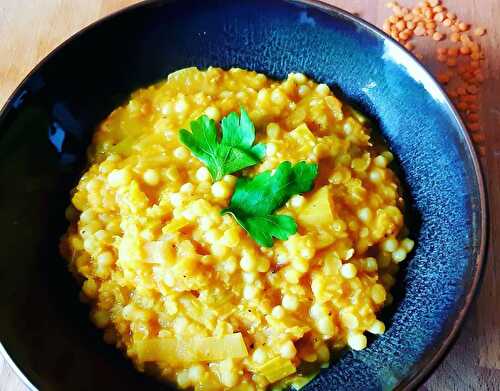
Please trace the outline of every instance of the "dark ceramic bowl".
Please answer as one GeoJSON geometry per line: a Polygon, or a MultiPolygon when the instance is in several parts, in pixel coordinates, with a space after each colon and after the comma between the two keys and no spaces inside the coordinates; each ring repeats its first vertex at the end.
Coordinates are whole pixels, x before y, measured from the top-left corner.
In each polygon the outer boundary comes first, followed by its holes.
{"type": "Polygon", "coordinates": [[[56,50],[33,71],[12,96],[0,115],[0,217],[2,224],[2,248],[0,266],[0,338],[7,358],[29,388],[52,391],[155,390],[167,388],[136,372],[122,355],[102,342],[100,335],[88,321],[87,308],[78,301],[77,289],[58,252],[58,239],[65,229],[64,210],[69,201],[68,192],[75,183],[85,160],[84,153],[94,127],[133,90],[162,79],[170,72],[188,66],[244,67],[282,79],[291,71],[301,71],[338,89],[343,97],[371,115],[397,157],[410,202],[410,227],[417,246],[400,273],[393,306],[382,314],[389,327],[384,335],[370,340],[369,347],[361,352],[347,351],[306,388],[310,390],[372,390],[416,387],[445,353],[464,318],[476,288],[484,255],[486,223],[485,195],[478,163],[461,120],[438,84],[412,56],[374,27],[340,10],[314,2],[267,0],[148,1],[118,13],[85,29],[56,50]]]}

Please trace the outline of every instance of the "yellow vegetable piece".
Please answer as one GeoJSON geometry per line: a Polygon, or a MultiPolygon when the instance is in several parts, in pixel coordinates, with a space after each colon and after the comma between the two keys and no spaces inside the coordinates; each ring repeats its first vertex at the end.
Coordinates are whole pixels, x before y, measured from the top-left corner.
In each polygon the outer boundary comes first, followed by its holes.
{"type": "Polygon", "coordinates": [[[359,123],[364,124],[368,122],[368,118],[362,114],[362,113],[355,109],[351,107],[350,106],[351,113],[353,116],[359,123]]]}
{"type": "Polygon", "coordinates": [[[292,148],[297,151],[298,156],[305,156],[310,153],[313,149],[316,143],[316,138],[314,134],[310,131],[306,124],[303,123],[287,134],[285,137],[289,145],[289,148],[292,148]]]}
{"type": "Polygon", "coordinates": [[[179,219],[175,219],[171,221],[165,226],[163,227],[162,231],[164,234],[167,233],[173,233],[183,228],[188,225],[189,225],[189,221],[185,220],[187,219],[180,218],[179,219]]]}
{"type": "Polygon", "coordinates": [[[72,203],[77,210],[82,211],[86,209],[87,205],[87,199],[86,195],[81,191],[77,191],[74,195],[72,199],[72,203]]]}
{"type": "Polygon", "coordinates": [[[126,137],[121,141],[117,144],[111,148],[111,152],[116,154],[120,154],[121,155],[126,156],[130,155],[133,151],[133,148],[137,141],[137,137],[134,135],[135,136],[130,136],[126,137]]]}
{"type": "Polygon", "coordinates": [[[331,234],[326,231],[320,230],[318,233],[316,240],[317,240],[317,247],[318,249],[322,249],[329,246],[330,245],[335,241],[335,237],[331,234]]]}
{"type": "Polygon", "coordinates": [[[291,360],[283,358],[279,356],[268,361],[260,367],[257,368],[257,372],[265,377],[271,384],[286,377],[296,372],[296,368],[291,361],[291,360]]]}
{"type": "Polygon", "coordinates": [[[336,120],[341,121],[344,117],[342,109],[342,103],[336,97],[332,96],[328,96],[324,98],[324,99],[327,105],[331,111],[333,115],[333,116],[336,120]]]}
{"type": "Polygon", "coordinates": [[[230,358],[243,358],[249,355],[241,333],[232,334],[220,337],[204,337],[180,340],[173,338],[156,338],[136,341],[138,359],[144,362],[152,362],[156,361],[172,363],[181,363],[203,361],[218,361],[230,358]]]}
{"type": "Polygon", "coordinates": [[[333,211],[332,198],[330,195],[330,191],[329,186],[324,186],[315,193],[302,209],[298,215],[297,218],[300,224],[308,228],[313,228],[319,226],[327,226],[332,224],[334,220],[333,211]]]}

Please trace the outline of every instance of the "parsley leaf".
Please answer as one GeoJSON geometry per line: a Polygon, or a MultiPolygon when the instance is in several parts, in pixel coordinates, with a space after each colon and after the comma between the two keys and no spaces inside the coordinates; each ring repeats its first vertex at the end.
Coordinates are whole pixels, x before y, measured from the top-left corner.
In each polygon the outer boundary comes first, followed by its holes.
{"type": "Polygon", "coordinates": [[[314,180],[318,173],[318,164],[310,164],[303,161],[292,166],[291,162],[285,161],[278,166],[274,173],[266,171],[250,178],[246,177],[239,177],[229,207],[223,210],[222,214],[231,213],[236,220],[250,235],[258,244],[264,247],[272,247],[274,237],[281,240],[285,240],[297,231],[297,224],[291,216],[272,214],[283,206],[291,196],[312,190],[314,180]]]}
{"type": "Polygon", "coordinates": [[[259,163],[265,154],[265,145],[261,144],[253,145],[255,138],[255,128],[246,111],[241,107],[241,118],[234,111],[221,120],[222,137],[219,143],[217,127],[215,121],[204,115],[191,122],[191,133],[185,129],[180,129],[180,139],[183,144],[190,149],[194,156],[203,162],[207,167],[214,181],[220,180],[224,175],[236,172],[259,163]]]}

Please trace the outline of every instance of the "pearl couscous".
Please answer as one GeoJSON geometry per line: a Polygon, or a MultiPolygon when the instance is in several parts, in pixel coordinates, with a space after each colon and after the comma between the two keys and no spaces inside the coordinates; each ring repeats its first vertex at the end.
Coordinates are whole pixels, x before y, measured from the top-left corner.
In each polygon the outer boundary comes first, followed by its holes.
{"type": "Polygon", "coordinates": [[[135,92],[126,105],[118,108],[98,127],[89,150],[89,166],[72,194],[72,205],[66,210],[70,226],[60,245],[71,271],[82,281],[82,299],[90,303],[92,322],[104,331],[104,340],[123,350],[139,369],[185,388],[200,390],[264,390],[271,384],[299,376],[304,363],[328,364],[331,351],[347,346],[358,351],[367,347],[367,334],[384,334],[385,324],[377,319],[377,312],[392,300],[389,292],[399,266],[415,243],[406,237],[398,181],[388,165],[394,156],[380,145],[372,145],[369,126],[361,115],[337,99],[326,84],[317,84],[300,73],[292,73],[282,82],[271,80],[264,75],[240,69],[187,69],[172,73],[166,81],[135,92]],[[293,196],[279,212],[294,217],[299,231],[284,242],[277,240],[271,248],[259,247],[230,215],[221,215],[233,192],[237,176],[228,174],[214,184],[206,167],[179,141],[178,131],[203,114],[217,121],[244,106],[255,126],[257,142],[266,144],[266,155],[261,164],[244,171],[252,174],[276,168],[282,161],[318,163],[319,173],[311,192],[293,196]]]}

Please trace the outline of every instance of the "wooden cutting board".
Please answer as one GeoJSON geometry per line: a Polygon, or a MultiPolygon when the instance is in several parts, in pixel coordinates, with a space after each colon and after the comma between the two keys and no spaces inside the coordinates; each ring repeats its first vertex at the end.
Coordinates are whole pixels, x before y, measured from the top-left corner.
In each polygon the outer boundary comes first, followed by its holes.
{"type": "MultiPolygon", "coordinates": [[[[491,237],[497,241],[490,240],[489,258],[481,291],[457,342],[438,369],[421,389],[434,391],[451,390],[483,390],[500,391],[500,271],[496,263],[500,261],[500,177],[500,28],[497,23],[500,18],[499,0],[448,0],[444,3],[464,20],[487,27],[489,32],[483,40],[489,68],[489,79],[481,91],[482,112],[481,117],[486,134],[486,153],[482,160],[489,191],[491,223],[491,237]]],[[[0,0],[0,106],[4,103],[9,95],[36,63],[55,47],[83,27],[112,12],[139,1],[135,0],[0,0]]],[[[384,0],[328,0],[327,2],[344,8],[379,26],[389,14],[384,0]]],[[[20,391],[26,389],[1,357],[0,360],[0,391],[20,391]]],[[[402,5],[415,5],[415,0],[401,0],[402,5]]],[[[434,64],[424,61],[431,69],[434,64]]],[[[436,50],[428,46],[428,52],[436,50]]],[[[431,53],[427,58],[434,58],[431,53]]]]}

